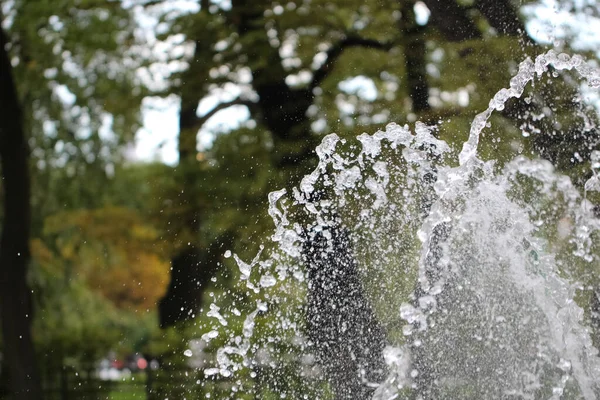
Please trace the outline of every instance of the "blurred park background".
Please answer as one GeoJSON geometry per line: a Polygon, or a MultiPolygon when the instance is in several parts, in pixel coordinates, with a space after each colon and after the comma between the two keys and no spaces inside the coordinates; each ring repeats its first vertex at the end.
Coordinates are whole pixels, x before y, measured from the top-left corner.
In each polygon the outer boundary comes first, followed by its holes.
{"type": "MultiPolygon", "coordinates": [[[[324,134],[336,132],[344,139],[383,128],[389,122],[412,125],[416,120],[439,125],[437,135],[455,146],[465,140],[472,117],[486,108],[493,94],[508,83],[519,62],[550,49],[581,54],[594,63],[600,56],[600,4],[592,0],[63,0],[0,0],[0,152],[2,176],[2,240],[0,244],[0,399],[182,399],[219,398],[219,389],[236,383],[205,376],[202,370],[211,364],[218,341],[208,346],[200,339],[215,323],[206,313],[216,297],[246,313],[246,288],[237,284],[239,269],[223,256],[228,249],[244,260],[252,259],[273,230],[266,199],[270,191],[295,185],[315,164],[314,148],[324,134]]],[[[548,130],[530,132],[518,122],[524,107],[509,107],[493,118],[494,129],[507,139],[497,141],[486,135],[482,154],[503,160],[518,151],[548,158],[581,186],[588,176],[590,146],[577,138],[581,132],[597,138],[598,97],[568,82],[540,87],[539,96],[547,100],[548,130]],[[586,128],[573,119],[573,106],[592,121],[586,128]]],[[[268,375],[250,378],[266,387],[259,398],[270,398],[268,375]]],[[[597,288],[598,274],[589,273],[585,283],[597,288]]],[[[594,321],[592,297],[582,300],[594,321]]],[[[241,328],[243,318],[232,315],[233,323],[241,328]]],[[[301,379],[295,385],[312,385],[301,379]]]]}

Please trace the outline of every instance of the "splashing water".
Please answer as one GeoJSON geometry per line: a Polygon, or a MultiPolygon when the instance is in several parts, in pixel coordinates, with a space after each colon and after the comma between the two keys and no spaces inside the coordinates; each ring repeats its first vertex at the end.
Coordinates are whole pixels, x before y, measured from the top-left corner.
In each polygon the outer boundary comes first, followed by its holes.
{"type": "MultiPolygon", "coordinates": [[[[390,123],[383,132],[359,135],[357,145],[330,133],[316,149],[320,163],[289,195],[284,189],[269,194],[269,213],[276,225],[272,239],[276,246],[263,261],[259,255],[249,264],[234,256],[249,296],[256,302],[256,308],[245,316],[241,335],[230,334],[231,340],[217,351],[217,365],[204,371],[209,375],[256,377],[272,370],[271,392],[285,398],[327,398],[327,390],[308,389],[302,382],[320,378],[359,379],[362,387],[333,388],[336,398],[413,399],[494,399],[600,399],[600,361],[580,306],[574,300],[580,285],[576,272],[598,264],[599,221],[585,193],[600,190],[600,151],[591,152],[592,177],[586,182],[584,194],[548,161],[519,156],[501,166],[478,158],[479,139],[494,110],[502,110],[510,98],[520,98],[529,83],[548,70],[574,70],[594,89],[600,88],[600,73],[579,57],[551,52],[523,62],[508,88],[500,90],[489,103],[488,109],[475,117],[455,167],[450,146],[432,135],[432,128],[417,122],[414,134],[407,128],[390,123]],[[350,362],[334,352],[332,334],[348,342],[350,362]],[[263,328],[271,333],[254,336],[258,319],[270,317],[263,328]],[[292,369],[299,375],[300,383],[285,382],[292,369]],[[293,300],[308,295],[307,306],[293,300]],[[339,251],[352,249],[353,261],[339,251]],[[379,351],[356,352],[362,346],[379,351]],[[308,314],[309,328],[301,327],[308,314]],[[313,310],[323,307],[317,319],[313,310]],[[328,323],[336,332],[323,330],[328,323]],[[377,337],[386,338],[380,347],[377,337]]],[[[235,380],[232,392],[253,391],[240,379],[235,380]]],[[[225,328],[227,323],[214,304],[210,314],[225,328]]],[[[207,340],[219,336],[213,330],[207,340]]]]}

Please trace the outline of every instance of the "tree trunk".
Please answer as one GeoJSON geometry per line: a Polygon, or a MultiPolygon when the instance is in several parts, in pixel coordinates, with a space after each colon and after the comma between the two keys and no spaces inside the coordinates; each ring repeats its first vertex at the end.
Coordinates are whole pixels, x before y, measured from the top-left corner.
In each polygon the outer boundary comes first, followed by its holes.
{"type": "Polygon", "coordinates": [[[41,384],[38,373],[31,332],[32,316],[31,292],[27,282],[27,270],[30,259],[29,242],[31,213],[30,206],[30,182],[28,160],[28,149],[23,126],[21,109],[12,73],[12,69],[9,56],[6,51],[7,39],[4,31],[0,28],[0,162],[4,187],[3,224],[0,241],[0,315],[2,319],[2,333],[4,344],[4,355],[8,366],[9,386],[12,395],[15,399],[32,400],[42,399],[41,384]]]}
{"type": "Polygon", "coordinates": [[[172,260],[172,267],[169,286],[166,294],[159,303],[159,324],[163,329],[184,321],[193,320],[197,315],[202,306],[202,301],[204,290],[217,271],[223,245],[227,239],[218,238],[206,249],[201,249],[196,246],[190,246],[180,251],[172,260]]]}
{"type": "Polygon", "coordinates": [[[252,69],[252,85],[259,97],[257,107],[258,114],[257,119],[272,132],[274,144],[272,154],[275,165],[281,169],[286,168],[292,168],[297,170],[294,175],[299,179],[303,172],[307,172],[312,164],[310,160],[314,159],[314,148],[317,143],[315,137],[311,132],[310,121],[306,113],[308,109],[313,103],[314,97],[311,90],[306,88],[294,89],[289,87],[285,80],[287,74],[282,65],[282,61],[278,49],[271,46],[262,19],[266,3],[255,0],[233,0],[231,20],[240,35],[252,35],[253,39],[252,48],[247,48],[247,53],[250,58],[249,64],[261,65],[252,69]],[[265,62],[260,62],[259,58],[269,60],[265,62]]]}
{"type": "MultiPolygon", "coordinates": [[[[179,198],[179,207],[182,211],[179,216],[182,220],[181,228],[177,235],[179,241],[176,245],[177,251],[171,261],[172,266],[169,286],[166,294],[159,302],[159,322],[162,329],[181,322],[194,319],[202,307],[202,300],[205,289],[217,271],[222,247],[231,241],[227,234],[208,243],[200,243],[200,232],[202,209],[199,178],[201,173],[201,165],[197,158],[197,139],[198,131],[206,120],[197,116],[199,100],[206,92],[205,84],[209,79],[209,70],[205,61],[213,56],[212,41],[204,37],[196,40],[194,54],[189,67],[183,76],[179,94],[181,105],[179,120],[179,133],[178,142],[179,160],[177,180],[181,191],[179,198]]],[[[209,0],[202,0],[200,13],[208,13],[209,0]]]]}
{"type": "Polygon", "coordinates": [[[368,400],[373,396],[374,384],[382,382],[385,376],[385,366],[383,356],[383,350],[387,342],[385,333],[378,320],[364,292],[361,282],[357,263],[352,252],[351,239],[341,226],[325,227],[323,232],[306,232],[303,253],[304,262],[308,273],[307,320],[307,329],[317,360],[322,367],[335,395],[336,399],[368,400]]]}
{"type": "Polygon", "coordinates": [[[201,210],[198,204],[198,176],[200,172],[200,165],[196,158],[197,150],[197,134],[199,129],[197,113],[198,99],[202,92],[204,82],[200,77],[204,70],[201,60],[205,57],[202,44],[196,43],[195,53],[188,70],[184,75],[181,89],[179,94],[181,103],[179,118],[179,135],[178,140],[179,162],[177,169],[177,178],[181,192],[179,196],[179,208],[183,211],[177,216],[182,219],[180,232],[178,234],[177,253],[172,257],[171,264],[170,283],[166,294],[159,302],[159,320],[161,329],[172,326],[179,322],[194,319],[201,307],[201,301],[204,287],[209,280],[213,273],[211,266],[205,265],[207,261],[198,243],[201,210]]]}
{"type": "Polygon", "coordinates": [[[429,100],[429,86],[427,81],[426,62],[425,30],[426,26],[419,26],[416,22],[416,17],[414,11],[414,3],[411,1],[401,1],[402,17],[400,21],[401,25],[399,28],[404,31],[405,37],[404,50],[407,78],[407,84],[409,88],[409,93],[412,103],[412,111],[418,114],[430,110],[429,100]]]}

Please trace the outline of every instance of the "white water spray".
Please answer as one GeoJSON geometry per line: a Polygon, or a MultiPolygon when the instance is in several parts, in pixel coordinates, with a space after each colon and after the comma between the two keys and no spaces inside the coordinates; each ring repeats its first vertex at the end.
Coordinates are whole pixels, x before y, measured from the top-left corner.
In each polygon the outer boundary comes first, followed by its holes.
{"type": "MultiPolygon", "coordinates": [[[[327,240],[333,240],[329,228],[336,223],[351,233],[352,243],[366,279],[365,288],[385,312],[378,312],[388,332],[400,331],[381,355],[387,366],[387,376],[372,393],[375,399],[415,398],[438,399],[445,398],[600,399],[600,362],[584,320],[584,311],[574,300],[578,283],[568,279],[574,262],[589,266],[600,262],[596,251],[600,224],[584,194],[548,162],[518,156],[498,170],[493,161],[483,161],[477,156],[480,136],[494,110],[502,110],[510,98],[520,98],[528,84],[548,70],[575,70],[592,89],[600,88],[600,73],[579,57],[549,52],[522,63],[509,88],[500,90],[489,103],[489,108],[475,117],[455,167],[449,166],[450,146],[434,137],[431,128],[417,122],[414,135],[407,127],[389,124],[384,131],[359,136],[360,149],[333,134],[326,136],[316,150],[320,164],[289,195],[283,190],[269,194],[269,213],[276,225],[272,240],[279,245],[264,262],[257,256],[249,265],[235,256],[246,286],[256,296],[266,295],[245,319],[242,333],[217,352],[217,365],[205,373],[229,377],[245,369],[283,369],[285,365],[295,365],[300,369],[315,364],[301,327],[302,313],[286,311],[280,298],[294,287],[306,284],[301,260],[308,232],[319,233],[327,240]],[[256,318],[274,311],[278,334],[265,340],[252,342],[256,318]],[[275,347],[290,339],[299,353],[294,361],[290,354],[277,354],[275,347]],[[297,213],[305,213],[307,223],[295,221],[297,213]],[[557,226],[554,239],[547,236],[551,226],[557,226]],[[374,274],[385,280],[367,281],[374,274]]],[[[600,151],[591,155],[592,176],[585,185],[585,191],[599,190],[600,151]]],[[[279,390],[282,397],[297,390],[281,384],[279,390]]],[[[300,379],[312,379],[310,372],[302,370],[300,379]]]]}

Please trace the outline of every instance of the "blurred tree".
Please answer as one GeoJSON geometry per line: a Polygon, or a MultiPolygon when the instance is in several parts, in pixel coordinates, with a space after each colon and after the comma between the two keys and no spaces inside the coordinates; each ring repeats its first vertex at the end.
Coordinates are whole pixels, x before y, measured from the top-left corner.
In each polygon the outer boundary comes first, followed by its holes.
{"type": "MultiPolygon", "coordinates": [[[[511,1],[400,0],[335,2],[322,0],[285,2],[233,0],[230,4],[201,0],[198,7],[178,13],[159,1],[148,2],[147,9],[165,10],[162,20],[165,39],[177,37],[189,50],[184,72],[172,76],[170,91],[181,98],[178,175],[181,191],[169,210],[170,233],[178,237],[179,249],[174,255],[170,289],[161,306],[162,327],[193,318],[202,305],[202,291],[211,286],[225,238],[233,238],[233,247],[251,253],[238,244],[248,240],[239,228],[258,218],[250,210],[254,201],[280,185],[291,186],[314,165],[313,149],[321,133],[339,129],[346,138],[389,122],[408,123],[420,120],[433,124],[452,119],[439,127],[439,135],[450,143],[459,144],[466,138],[469,123],[476,113],[486,108],[490,98],[509,81],[517,62],[544,49],[528,35],[520,11],[511,1]],[[208,151],[200,147],[198,137],[214,134],[204,127],[208,121],[222,110],[244,106],[251,116],[243,126],[216,139],[208,151]],[[265,181],[259,191],[249,198],[241,187],[236,187],[236,207],[229,213],[220,208],[228,195],[213,188],[223,179],[231,185],[231,172],[248,173],[249,180],[241,179],[239,185],[246,186],[265,181]],[[244,138],[259,136],[262,156],[246,163],[239,160],[244,138]],[[208,111],[198,112],[207,102],[215,104],[208,111]],[[221,146],[240,140],[241,146],[221,146]],[[220,219],[218,227],[211,222],[220,219]]],[[[502,115],[493,116],[493,125],[504,132],[500,141],[483,138],[482,153],[503,162],[521,145],[525,153],[545,156],[576,177],[586,163],[572,160],[573,153],[589,154],[589,142],[575,140],[578,127],[568,123],[563,113],[578,87],[569,83],[546,87],[528,103],[510,101],[502,115]],[[528,117],[548,106],[554,116],[539,123],[560,119],[565,122],[562,127],[543,125],[533,140],[523,139],[521,131],[533,130],[528,117]]]]}
{"type": "Polygon", "coordinates": [[[18,97],[9,56],[6,50],[7,40],[4,30],[0,28],[0,159],[3,183],[3,222],[0,243],[0,314],[2,326],[2,335],[11,394],[23,399],[42,399],[41,387],[31,335],[32,310],[31,293],[27,281],[27,276],[30,258],[30,250],[29,246],[31,213],[30,200],[30,184],[27,145],[20,100],[18,97]]]}
{"type": "Polygon", "coordinates": [[[94,210],[80,210],[64,212],[47,218],[43,240],[35,239],[32,243],[34,272],[32,282],[39,317],[35,319],[36,342],[39,346],[40,354],[51,355],[54,363],[69,359],[89,365],[112,350],[122,349],[127,352],[132,352],[142,337],[131,337],[126,333],[135,331],[138,326],[144,326],[146,337],[152,332],[143,321],[155,321],[154,314],[158,298],[165,292],[168,264],[161,255],[165,252],[155,230],[143,222],[135,210],[111,207],[94,210]]]}
{"type": "Polygon", "coordinates": [[[120,145],[130,140],[138,124],[139,104],[145,91],[136,75],[136,69],[145,62],[137,51],[132,13],[119,2],[61,0],[57,1],[0,1],[2,33],[1,42],[2,142],[0,146],[2,162],[4,206],[1,256],[2,284],[0,304],[2,308],[4,362],[8,365],[11,394],[19,398],[41,398],[40,383],[29,332],[32,316],[30,293],[27,281],[27,266],[29,262],[29,232],[35,237],[40,237],[44,219],[49,215],[67,207],[100,205],[102,201],[103,187],[121,156],[117,150],[120,145]],[[80,174],[89,179],[75,179],[80,174]]]}
{"type": "Polygon", "coordinates": [[[93,210],[78,210],[59,213],[46,219],[44,234],[46,241],[54,245],[57,258],[61,260],[66,270],[60,275],[76,277],[84,282],[94,291],[109,301],[113,305],[124,310],[145,312],[155,307],[159,298],[164,294],[168,276],[169,266],[162,256],[166,253],[164,241],[159,240],[159,235],[156,229],[143,221],[136,210],[120,207],[106,207],[93,210]]]}
{"type": "MultiPolygon", "coordinates": [[[[203,175],[198,159],[197,131],[217,112],[232,106],[245,105],[251,110],[252,118],[260,123],[259,130],[267,129],[273,142],[262,149],[270,154],[270,163],[259,168],[271,168],[273,177],[268,188],[274,188],[274,183],[300,177],[312,163],[312,151],[317,141],[310,128],[310,119],[306,112],[313,103],[313,91],[327,75],[333,61],[341,52],[343,48],[361,46],[379,48],[390,47],[375,40],[341,35],[339,44],[330,50],[329,60],[316,70],[314,78],[309,85],[290,85],[285,81],[295,71],[287,71],[280,53],[282,44],[271,45],[265,28],[276,21],[271,18],[264,18],[263,11],[268,10],[269,2],[257,3],[234,2],[230,10],[220,10],[208,1],[203,1],[197,14],[187,15],[173,21],[169,33],[180,32],[190,25],[194,27],[192,31],[185,31],[188,40],[192,42],[195,50],[188,69],[180,78],[182,109],[180,116],[180,132],[179,145],[181,174],[185,175],[184,182],[196,182],[196,184],[184,184],[185,189],[180,197],[184,214],[178,217],[184,224],[180,231],[182,239],[188,237],[185,233],[199,232],[201,224],[200,211],[204,206],[198,204],[203,197],[198,193],[199,179],[193,177],[203,175]],[[219,84],[228,80],[243,89],[240,96],[229,101],[221,102],[203,116],[197,116],[198,93],[209,95],[217,89],[219,84]],[[224,63],[229,72],[220,77],[219,67],[224,63]],[[198,86],[204,87],[201,91],[187,91],[198,86]],[[226,49],[217,53],[215,44],[226,49]],[[199,24],[190,24],[190,20],[198,20],[199,24]],[[215,83],[209,85],[211,74],[215,83]],[[244,75],[250,73],[250,83],[244,75]]],[[[190,287],[182,282],[206,283],[213,274],[207,261],[217,262],[218,258],[212,249],[223,247],[223,240],[231,236],[232,231],[220,239],[206,238],[198,251],[195,246],[185,249],[173,259],[173,272],[170,289],[161,306],[162,325],[167,326],[196,314],[202,294],[195,290],[189,295],[190,287]]],[[[299,20],[301,25],[319,26],[308,18],[299,20]]]]}
{"type": "Polygon", "coordinates": [[[31,155],[32,177],[33,233],[41,232],[45,217],[65,208],[100,205],[104,197],[104,186],[118,163],[123,160],[122,145],[130,142],[139,126],[140,102],[147,92],[137,71],[147,63],[132,10],[120,2],[60,0],[56,2],[15,0],[1,2],[4,13],[2,23],[8,36],[6,46],[14,73],[18,95],[24,105],[25,126],[31,155]]]}
{"type": "Polygon", "coordinates": [[[514,34],[524,28],[512,6],[505,2],[498,3],[482,1],[468,8],[452,1],[430,3],[431,24],[417,22],[414,10],[416,1],[355,2],[291,1],[284,6],[272,1],[233,1],[230,7],[208,0],[201,0],[198,7],[178,12],[160,1],[146,2],[146,8],[162,14],[163,40],[179,43],[189,49],[184,71],[172,75],[168,92],[177,94],[182,102],[179,117],[179,156],[178,177],[180,192],[172,206],[170,231],[177,236],[178,248],[173,259],[173,274],[170,289],[161,306],[162,326],[168,326],[197,312],[202,295],[183,282],[197,282],[201,286],[214,274],[207,262],[216,263],[220,257],[213,250],[223,246],[221,234],[203,232],[203,220],[209,217],[203,182],[207,176],[219,172],[202,167],[208,163],[234,159],[236,154],[199,153],[198,136],[210,134],[202,128],[217,113],[231,107],[246,106],[254,132],[267,131],[270,139],[264,143],[271,162],[259,167],[270,170],[271,178],[267,189],[273,189],[279,182],[294,183],[314,164],[313,150],[321,132],[331,130],[341,123],[349,136],[369,125],[391,120],[399,122],[413,121],[418,117],[433,123],[450,114],[462,114],[465,121],[474,114],[478,103],[459,105],[454,101],[433,109],[429,99],[441,85],[453,87],[443,91],[462,91],[456,79],[435,79],[426,67],[434,65],[427,50],[442,49],[447,43],[469,42],[465,45],[451,45],[449,51],[468,55],[475,50],[469,48],[485,37],[498,43],[485,51],[498,53],[495,60],[503,56],[502,69],[495,65],[476,78],[495,83],[481,93],[482,100],[508,80],[513,54],[523,54],[519,38],[511,42],[495,39],[493,35],[514,34]],[[374,88],[374,93],[366,95],[351,87],[357,78],[374,88]],[[212,98],[214,106],[199,116],[199,103],[212,98]],[[487,17],[488,31],[481,30],[477,25],[487,17]],[[201,159],[214,154],[214,160],[201,159]]]}

